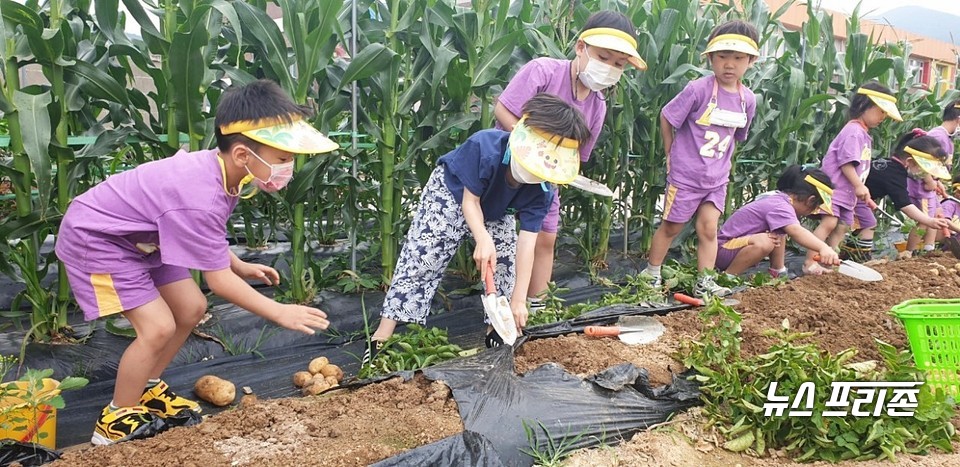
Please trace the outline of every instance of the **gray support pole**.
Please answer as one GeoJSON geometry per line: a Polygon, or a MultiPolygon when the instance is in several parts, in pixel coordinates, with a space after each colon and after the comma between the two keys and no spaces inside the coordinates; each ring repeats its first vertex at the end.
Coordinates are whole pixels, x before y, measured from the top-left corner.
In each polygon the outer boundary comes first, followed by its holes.
{"type": "MultiPolygon", "coordinates": [[[[358,141],[357,133],[358,129],[357,121],[358,103],[358,87],[355,79],[351,86],[351,149],[356,150],[358,141]]],[[[350,47],[351,61],[357,56],[357,0],[351,0],[351,43],[350,47]]],[[[357,271],[357,227],[355,222],[353,227],[349,233],[351,248],[351,270],[357,271]]],[[[354,156],[352,163],[352,176],[356,179],[358,172],[358,165],[356,156],[354,156]]]]}

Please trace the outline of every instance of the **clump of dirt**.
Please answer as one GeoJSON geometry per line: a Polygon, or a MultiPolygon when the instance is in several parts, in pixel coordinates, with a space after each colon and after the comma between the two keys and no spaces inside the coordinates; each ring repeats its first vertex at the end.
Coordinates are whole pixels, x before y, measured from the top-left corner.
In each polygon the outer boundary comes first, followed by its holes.
{"type": "MultiPolygon", "coordinates": [[[[678,348],[681,335],[669,325],[665,325],[667,331],[654,343],[634,346],[626,345],[616,338],[600,338],[588,337],[582,334],[575,334],[535,340],[526,343],[517,350],[515,360],[517,373],[523,374],[549,362],[560,364],[566,371],[582,377],[592,375],[622,363],[629,362],[648,371],[651,385],[657,386],[671,383],[673,374],[682,372],[683,366],[671,356],[678,348]]],[[[667,317],[655,317],[662,320],[667,317]]]]}
{"type": "Polygon", "coordinates": [[[149,439],[126,442],[110,446],[85,448],[67,452],[55,465],[70,466],[128,466],[133,458],[139,466],[190,466],[299,465],[328,466],[367,465],[460,432],[463,426],[449,388],[440,382],[431,382],[419,375],[407,383],[398,378],[346,392],[337,392],[324,396],[263,401],[212,416],[196,427],[176,428],[149,439]]]}

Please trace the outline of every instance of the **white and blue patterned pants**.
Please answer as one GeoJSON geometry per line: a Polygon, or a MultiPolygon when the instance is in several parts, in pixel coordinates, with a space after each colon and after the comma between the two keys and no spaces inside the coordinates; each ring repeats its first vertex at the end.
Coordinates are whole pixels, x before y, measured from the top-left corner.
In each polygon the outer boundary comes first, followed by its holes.
{"type": "MultiPolygon", "coordinates": [[[[460,206],[444,183],[445,167],[439,166],[432,173],[421,197],[420,203],[399,256],[393,279],[385,298],[381,316],[401,322],[424,324],[433,298],[448,264],[466,236],[471,234],[460,206]]],[[[515,216],[507,214],[499,219],[486,222],[485,226],[493,240],[498,256],[494,279],[498,294],[509,298],[512,293],[516,276],[515,265],[517,236],[515,216]]]]}

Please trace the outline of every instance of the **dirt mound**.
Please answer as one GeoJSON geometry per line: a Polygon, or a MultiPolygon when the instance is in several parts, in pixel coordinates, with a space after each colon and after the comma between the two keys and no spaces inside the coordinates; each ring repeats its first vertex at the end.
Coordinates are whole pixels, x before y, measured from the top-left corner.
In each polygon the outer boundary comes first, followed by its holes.
{"type": "Polygon", "coordinates": [[[419,376],[404,384],[399,378],[351,391],[323,396],[265,401],[210,417],[197,427],[173,429],[150,439],[120,443],[114,446],[85,448],[66,452],[56,466],[128,466],[134,458],[140,467],[177,465],[182,466],[305,465],[326,466],[366,465],[463,431],[463,426],[454,401],[446,385],[419,376]]]}

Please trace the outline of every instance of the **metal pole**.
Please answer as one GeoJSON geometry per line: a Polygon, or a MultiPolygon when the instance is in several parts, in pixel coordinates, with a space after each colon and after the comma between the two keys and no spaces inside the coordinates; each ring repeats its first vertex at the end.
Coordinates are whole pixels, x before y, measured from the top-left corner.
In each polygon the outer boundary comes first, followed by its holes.
{"type": "MultiPolygon", "coordinates": [[[[351,86],[351,149],[355,152],[358,142],[357,134],[358,128],[357,122],[358,102],[358,86],[355,79],[351,86]]],[[[352,0],[351,11],[351,47],[350,45],[351,62],[357,55],[357,0],[352,0]]],[[[355,221],[349,233],[351,248],[351,270],[357,271],[357,226],[355,221]]],[[[352,175],[355,180],[358,174],[358,166],[356,154],[354,154],[352,165],[352,175]]]]}

